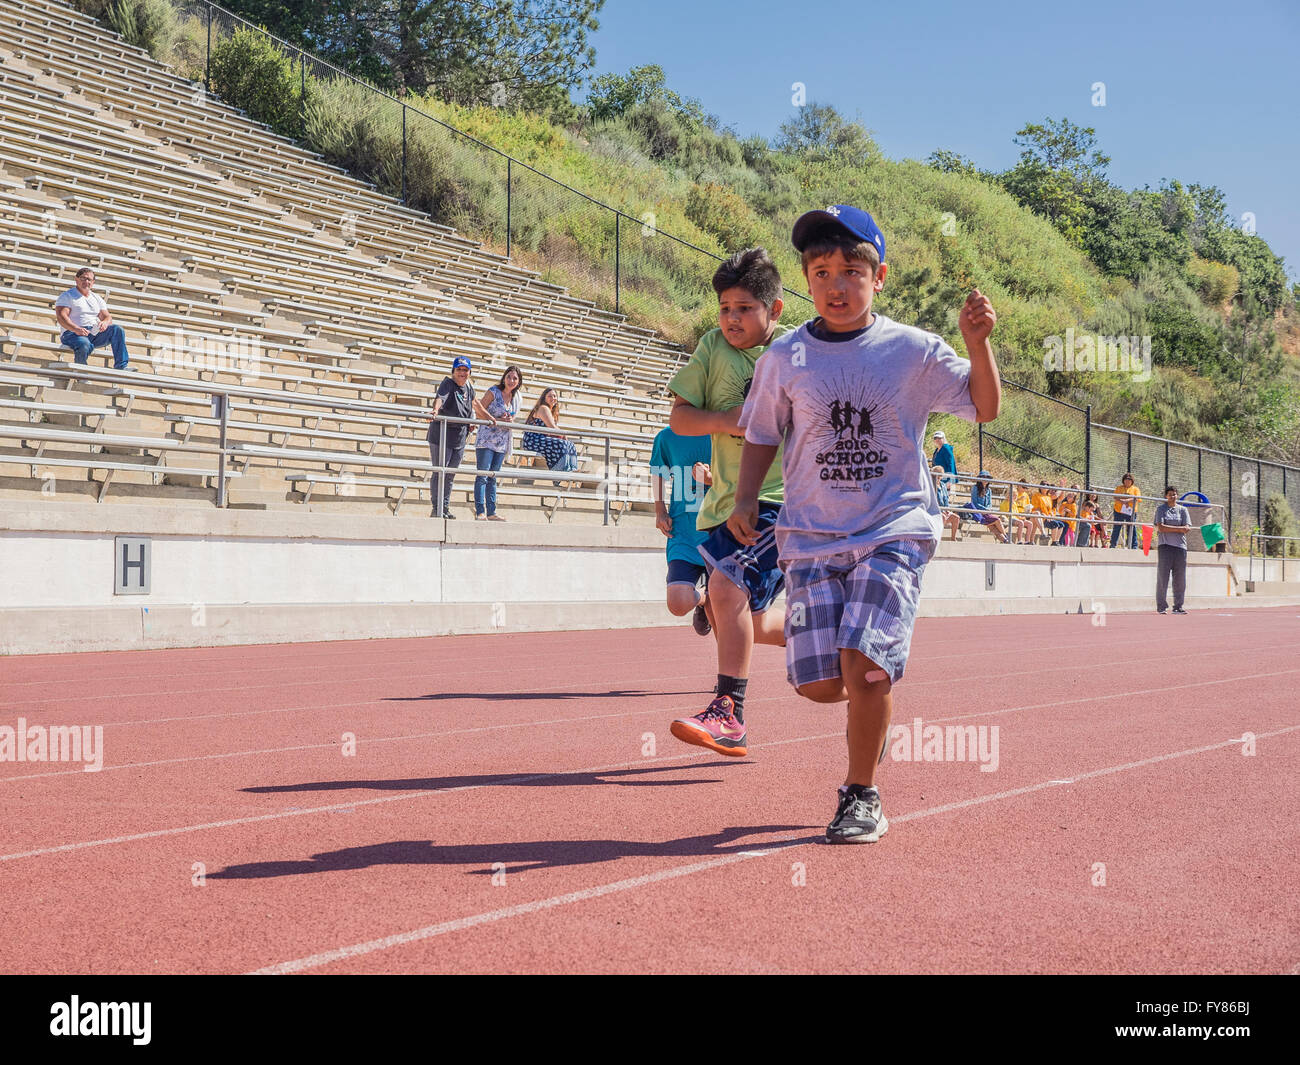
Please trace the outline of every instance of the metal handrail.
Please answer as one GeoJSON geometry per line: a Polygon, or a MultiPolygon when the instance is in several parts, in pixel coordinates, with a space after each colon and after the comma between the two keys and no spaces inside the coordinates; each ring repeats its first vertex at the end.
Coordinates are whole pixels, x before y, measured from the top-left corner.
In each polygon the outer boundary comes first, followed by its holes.
{"type": "MultiPolygon", "coordinates": [[[[591,484],[600,495],[585,498],[604,498],[603,524],[609,524],[612,485],[621,475],[611,473],[611,444],[616,441],[648,447],[646,437],[612,430],[573,428],[556,429],[514,422],[503,424],[438,414],[435,418],[408,405],[303,394],[239,385],[225,385],[108,368],[88,367],[38,367],[8,362],[6,371],[48,380],[87,381],[206,395],[211,399],[214,414],[219,420],[219,442],[215,445],[150,439],[149,445],[175,451],[218,455],[217,507],[226,506],[226,462],[235,456],[262,453],[325,463],[427,470],[431,474],[459,474],[469,472],[457,467],[438,466],[418,460],[405,460],[315,448],[301,449],[234,443],[227,440],[232,398],[283,402],[291,394],[293,403],[341,412],[370,413],[393,417],[396,422],[422,426],[434,421],[439,422],[443,455],[448,424],[505,428],[513,432],[595,439],[604,445],[604,467],[598,474],[575,471],[549,471],[556,481],[591,484]]],[[[503,469],[499,471],[475,471],[475,476],[535,481],[539,473],[503,469]]],[[[93,443],[97,437],[113,442],[112,434],[86,433],[87,442],[93,443]]],[[[10,436],[40,433],[35,427],[25,432],[20,424],[10,436]]],[[[248,404],[250,410],[257,410],[256,402],[248,404]]]]}
{"type": "Polygon", "coordinates": [[[1300,537],[1295,537],[1261,533],[1257,528],[1250,533],[1249,546],[1248,580],[1253,581],[1253,563],[1256,556],[1255,541],[1283,541],[1283,548],[1279,556],[1269,555],[1266,550],[1261,550],[1260,555],[1264,569],[1264,579],[1267,580],[1267,564],[1270,559],[1281,559],[1281,580],[1285,581],[1287,553],[1289,549],[1286,545],[1292,543],[1300,543],[1300,537]]]}
{"type": "MultiPolygon", "coordinates": [[[[1007,502],[1007,510],[983,510],[969,505],[963,506],[951,503],[942,509],[955,513],[978,512],[996,515],[1006,514],[1008,521],[1028,519],[1020,516],[1038,514],[1034,511],[1016,512],[1011,488],[1040,489],[1045,485],[1042,481],[1029,482],[993,477],[981,477],[976,474],[937,472],[931,471],[932,478],[947,484],[981,483],[1006,489],[1003,495],[1007,502]]],[[[1114,489],[1089,488],[1052,485],[1047,484],[1049,491],[1061,491],[1082,497],[1091,494],[1097,494],[1099,506],[1103,496],[1115,497],[1114,489]]],[[[1094,518],[1086,518],[1079,514],[1072,517],[1049,516],[1054,520],[1069,522],[1075,526],[1087,524],[1114,524],[1113,509],[1094,518]]],[[[1164,497],[1129,495],[1134,501],[1161,504],[1168,502],[1164,497]]],[[[1224,504],[1212,503],[1183,504],[1191,508],[1226,510],[1224,504]]],[[[1135,505],[1134,525],[1137,517],[1135,505]]],[[[1079,502],[1080,510],[1083,501],[1081,497],[1079,502]]],[[[1008,528],[1008,536],[1013,532],[1008,528]]]]}

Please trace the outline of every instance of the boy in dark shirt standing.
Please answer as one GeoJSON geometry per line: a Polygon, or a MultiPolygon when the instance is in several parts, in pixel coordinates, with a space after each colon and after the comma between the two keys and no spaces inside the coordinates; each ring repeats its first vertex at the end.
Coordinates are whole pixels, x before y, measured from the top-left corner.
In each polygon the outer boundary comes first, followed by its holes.
{"type": "MultiPolygon", "coordinates": [[[[445,438],[446,446],[443,450],[439,416],[470,419],[476,416],[496,426],[496,421],[480,403],[469,380],[472,368],[470,360],[462,355],[453,360],[451,376],[443,379],[434,398],[427,435],[433,467],[459,468],[471,426],[462,423],[446,422],[445,438]]],[[[430,482],[432,508],[431,517],[456,518],[449,510],[454,473],[441,474],[433,472],[430,482]]]]}
{"type": "Polygon", "coordinates": [[[848,769],[826,837],[832,843],[874,842],[888,829],[874,775],[884,752],[892,710],[892,686],[903,677],[924,568],[935,550],[941,529],[938,503],[923,448],[928,415],[939,410],[986,423],[998,415],[1001,388],[989,338],[996,318],[990,301],[975,289],[966,300],[959,323],[971,361],[962,360],[939,336],[891,321],[870,308],[886,277],[884,236],[868,212],[842,205],[802,215],[792,234],[819,317],[774,342],[757,363],[752,386],[739,420],[746,441],[729,528],[742,543],[757,538],[758,488],[782,445],[785,498],[776,530],[778,551],[788,588],[786,627],[788,678],[802,696],[820,703],[848,702],[848,769]],[[845,419],[843,410],[849,405],[868,417],[845,419]]]}

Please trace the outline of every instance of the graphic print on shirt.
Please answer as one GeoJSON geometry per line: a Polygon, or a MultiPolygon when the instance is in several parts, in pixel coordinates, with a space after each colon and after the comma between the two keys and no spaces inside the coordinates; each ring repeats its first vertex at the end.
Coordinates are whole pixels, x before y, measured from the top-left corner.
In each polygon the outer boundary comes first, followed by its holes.
{"type": "Polygon", "coordinates": [[[819,466],[819,477],[831,490],[844,493],[868,491],[872,481],[885,475],[885,468],[894,452],[904,443],[895,408],[895,396],[860,378],[841,374],[838,379],[818,382],[809,398],[810,408],[800,412],[809,418],[809,432],[815,445],[814,461],[819,466]]]}

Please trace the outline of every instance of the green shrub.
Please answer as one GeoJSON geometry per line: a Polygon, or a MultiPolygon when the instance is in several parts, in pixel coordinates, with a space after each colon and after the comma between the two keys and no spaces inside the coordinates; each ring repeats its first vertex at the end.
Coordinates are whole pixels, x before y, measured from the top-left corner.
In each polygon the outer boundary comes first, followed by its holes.
{"type": "Polygon", "coordinates": [[[176,14],[169,0],[112,0],[104,6],[101,17],[129,43],[144,49],[154,56],[160,56],[168,52],[178,30],[176,14]]]}
{"type": "Polygon", "coordinates": [[[226,102],[269,126],[276,133],[287,135],[299,132],[302,127],[300,77],[298,69],[272,41],[252,30],[242,28],[213,47],[210,64],[211,89],[226,102]]]}
{"type": "MultiPolygon", "coordinates": [[[[1275,491],[1266,499],[1261,532],[1267,536],[1291,537],[1296,535],[1296,519],[1285,496],[1275,491]]],[[[1266,541],[1264,543],[1264,553],[1271,555],[1282,555],[1286,547],[1295,548],[1300,545],[1288,544],[1284,541],[1266,541]]]]}
{"type": "Polygon", "coordinates": [[[1237,294],[1240,286],[1239,274],[1235,267],[1227,264],[1209,261],[1193,256],[1186,267],[1189,282],[1205,304],[1211,308],[1220,309],[1237,294]]]}
{"type": "Polygon", "coordinates": [[[688,191],[685,210],[687,217],[701,229],[714,235],[723,249],[730,253],[761,243],[766,228],[740,196],[722,185],[713,183],[694,183],[688,191]]]}

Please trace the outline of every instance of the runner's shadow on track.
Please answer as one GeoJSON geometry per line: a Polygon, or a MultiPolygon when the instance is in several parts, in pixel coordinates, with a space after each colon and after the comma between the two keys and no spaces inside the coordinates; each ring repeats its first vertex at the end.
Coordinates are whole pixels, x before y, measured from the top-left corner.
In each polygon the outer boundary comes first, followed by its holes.
{"type": "Polygon", "coordinates": [[[484,843],[439,845],[430,840],[402,840],[319,853],[307,860],[246,863],[206,874],[209,879],[228,880],[255,879],[363,869],[388,865],[423,865],[470,866],[469,875],[489,876],[502,871],[519,872],[605,863],[631,857],[669,857],[719,858],[745,851],[779,848],[822,841],[824,829],[817,827],[815,835],[766,842],[752,837],[770,833],[786,833],[810,830],[812,825],[762,825],[728,828],[716,833],[655,842],[603,839],[484,843]]]}
{"type": "Polygon", "coordinates": [[[560,787],[593,785],[636,786],[673,786],[722,782],[715,778],[669,779],[622,779],[653,774],[722,767],[737,768],[755,763],[720,760],[701,764],[671,765],[589,772],[487,774],[405,779],[321,781],[296,784],[257,786],[240,789],[246,793],[268,793],[357,790],[396,791],[434,791],[495,786],[560,787]]]}
{"type": "Polygon", "coordinates": [[[678,692],[627,690],[613,690],[597,692],[460,692],[434,693],[418,696],[385,698],[381,701],[431,701],[454,700],[511,701],[556,701],[597,698],[633,698],[700,695],[711,694],[711,689],[702,689],[678,692]]]}

